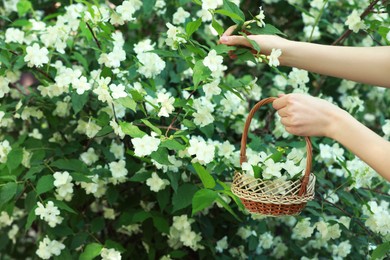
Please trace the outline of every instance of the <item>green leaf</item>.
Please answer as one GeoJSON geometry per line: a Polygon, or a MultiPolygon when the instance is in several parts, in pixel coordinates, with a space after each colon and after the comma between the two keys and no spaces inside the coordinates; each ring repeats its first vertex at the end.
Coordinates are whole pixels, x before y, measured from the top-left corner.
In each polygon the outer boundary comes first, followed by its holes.
{"type": "Polygon", "coordinates": [[[218,194],[217,192],[209,189],[200,189],[202,190],[198,190],[194,195],[192,201],[192,215],[212,205],[212,204],[215,200],[217,198],[218,194]]]}
{"type": "Polygon", "coordinates": [[[149,16],[152,13],[153,9],[154,5],[155,7],[156,0],[143,0],[143,11],[145,15],[149,16]]]}
{"type": "Polygon", "coordinates": [[[125,122],[121,122],[120,120],[119,124],[121,127],[123,132],[128,135],[132,137],[133,138],[140,138],[147,134],[146,133],[142,131],[136,126],[131,123],[125,122]]]}
{"type": "Polygon", "coordinates": [[[17,4],[17,9],[19,16],[23,16],[30,10],[32,10],[32,6],[30,2],[31,1],[25,0],[20,0],[17,4]]]}
{"type": "Polygon", "coordinates": [[[25,26],[27,27],[32,25],[31,22],[25,19],[17,19],[19,20],[15,20],[11,25],[13,27],[25,27],[25,26]]]}
{"type": "Polygon", "coordinates": [[[223,3],[223,9],[231,13],[233,13],[240,17],[242,19],[238,19],[231,17],[230,17],[236,24],[240,24],[243,21],[245,21],[245,16],[244,14],[238,6],[234,3],[228,0],[224,0],[223,3]]]}
{"type": "Polygon", "coordinates": [[[0,19],[4,20],[8,22],[12,22],[8,17],[1,15],[0,14],[0,19]]]}
{"type": "Polygon", "coordinates": [[[83,66],[86,71],[90,71],[88,69],[89,65],[88,67],[88,62],[84,56],[78,52],[74,52],[73,56],[70,58],[72,58],[77,61],[83,66]]]}
{"type": "Polygon", "coordinates": [[[156,161],[160,164],[165,165],[172,165],[168,158],[168,151],[167,149],[163,147],[159,147],[158,150],[152,153],[151,153],[150,157],[156,161]]]}
{"type": "Polygon", "coordinates": [[[136,112],[136,108],[137,104],[131,97],[127,96],[127,97],[116,99],[118,100],[116,101],[125,107],[131,109],[132,111],[136,112]]]}
{"type": "Polygon", "coordinates": [[[29,230],[32,224],[35,220],[36,219],[35,208],[37,207],[34,208],[31,210],[29,212],[25,226],[25,229],[27,232],[28,228],[29,230]]]}
{"type": "Polygon", "coordinates": [[[7,58],[7,56],[4,52],[6,51],[2,51],[1,53],[0,51],[0,63],[2,63],[8,68],[12,67],[11,66],[10,61],[9,63],[9,58],[7,58]]]}
{"type": "Polygon", "coordinates": [[[55,187],[54,184],[54,177],[51,175],[47,175],[43,176],[39,179],[36,187],[37,195],[39,195],[47,192],[51,190],[55,187]]]}
{"type": "Polygon", "coordinates": [[[260,53],[261,48],[260,47],[257,42],[247,37],[247,35],[245,33],[239,32],[240,36],[241,35],[252,45],[253,49],[257,51],[257,53],[260,53]]]}
{"type": "Polygon", "coordinates": [[[194,86],[196,87],[198,86],[200,82],[205,81],[211,74],[211,73],[210,69],[206,67],[203,63],[203,60],[198,60],[195,64],[193,70],[193,78],[194,86]]]}
{"type": "Polygon", "coordinates": [[[194,163],[192,164],[194,168],[202,182],[205,188],[211,188],[211,189],[215,187],[216,183],[214,179],[210,173],[201,165],[198,163],[194,163]]]}
{"type": "Polygon", "coordinates": [[[253,24],[252,23],[251,28],[247,29],[246,30],[252,34],[258,34],[275,35],[279,35],[286,36],[285,34],[275,27],[273,25],[267,24],[263,27],[258,27],[257,25],[253,24]]]}
{"type": "Polygon", "coordinates": [[[192,37],[191,36],[194,32],[198,30],[198,29],[202,23],[202,21],[200,17],[199,19],[198,19],[194,21],[189,22],[186,26],[186,32],[188,37],[192,37]]]}
{"type": "Polygon", "coordinates": [[[212,22],[212,26],[217,32],[220,37],[223,34],[224,30],[224,28],[216,21],[214,17],[213,16],[212,22]]]}
{"type": "Polygon", "coordinates": [[[222,14],[222,15],[230,17],[233,21],[237,20],[241,22],[244,22],[244,20],[241,16],[237,14],[232,12],[225,9],[217,9],[219,10],[215,10],[214,13],[222,14]]]}
{"type": "Polygon", "coordinates": [[[150,128],[156,133],[159,135],[163,134],[162,133],[160,129],[155,126],[150,122],[146,119],[141,119],[141,120],[144,124],[150,128]]]}
{"type": "Polygon", "coordinates": [[[14,182],[11,182],[7,183],[3,186],[0,187],[0,207],[9,201],[13,199],[13,198],[16,194],[17,190],[17,184],[14,182]]]}
{"type": "Polygon", "coordinates": [[[193,195],[198,189],[194,184],[186,183],[184,184],[178,188],[177,192],[173,194],[172,199],[173,208],[173,212],[188,207],[192,202],[193,195]]]}
{"type": "Polygon", "coordinates": [[[165,147],[169,149],[170,150],[178,151],[183,150],[187,147],[186,146],[173,139],[169,139],[164,141],[160,144],[160,147],[165,147]]]}
{"type": "Polygon", "coordinates": [[[51,166],[63,170],[69,170],[79,172],[88,175],[90,174],[90,172],[85,164],[81,161],[77,159],[60,159],[51,163],[51,166]]]}
{"type": "Polygon", "coordinates": [[[158,215],[154,215],[153,218],[153,222],[156,229],[162,233],[169,234],[169,224],[166,219],[162,216],[158,215]]]}
{"type": "Polygon", "coordinates": [[[73,181],[80,182],[92,183],[94,182],[90,178],[85,175],[81,173],[75,172],[71,172],[70,175],[72,176],[73,180],[73,181]]]}
{"type": "Polygon", "coordinates": [[[101,251],[103,248],[104,247],[100,244],[96,243],[92,243],[87,245],[83,253],[80,254],[79,260],[91,260],[100,255],[101,251]]]}
{"type": "Polygon", "coordinates": [[[143,182],[149,178],[151,177],[151,173],[149,172],[140,172],[135,174],[129,179],[129,180],[133,182],[143,182]]]}
{"type": "Polygon", "coordinates": [[[216,201],[220,204],[231,214],[239,221],[242,221],[238,216],[225,201],[219,196],[216,199],[216,201]]]}
{"type": "Polygon", "coordinates": [[[7,166],[10,172],[15,169],[21,164],[23,157],[23,149],[19,148],[16,148],[11,150],[7,157],[7,166]]]}
{"type": "Polygon", "coordinates": [[[387,255],[390,251],[390,241],[388,242],[386,242],[378,246],[373,252],[371,256],[371,260],[380,259],[381,259],[387,255]]]}
{"type": "Polygon", "coordinates": [[[71,100],[72,106],[72,108],[75,114],[76,114],[81,111],[87,102],[88,100],[88,94],[86,91],[84,94],[80,95],[73,91],[71,100]]]}
{"type": "Polygon", "coordinates": [[[74,214],[77,214],[77,212],[66,204],[65,202],[57,200],[53,200],[53,203],[59,208],[74,214]]]}
{"type": "Polygon", "coordinates": [[[233,51],[237,49],[235,46],[230,46],[223,44],[219,44],[212,48],[217,52],[218,55],[223,54],[229,53],[229,51],[233,51]]]}

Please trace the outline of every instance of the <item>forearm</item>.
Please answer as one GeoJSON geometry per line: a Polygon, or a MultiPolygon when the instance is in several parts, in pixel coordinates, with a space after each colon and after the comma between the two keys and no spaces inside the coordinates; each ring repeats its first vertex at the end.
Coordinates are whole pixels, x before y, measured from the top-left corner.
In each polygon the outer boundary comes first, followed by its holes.
{"type": "Polygon", "coordinates": [[[390,88],[390,46],[374,47],[354,47],[332,46],[292,41],[286,41],[282,50],[284,52],[280,58],[281,64],[285,66],[294,67],[325,75],[348,79],[353,81],[390,88]]]}
{"type": "Polygon", "coordinates": [[[342,110],[342,113],[338,113],[335,117],[333,128],[330,132],[331,133],[329,137],[339,142],[354,153],[357,156],[364,161],[378,173],[390,182],[390,143],[359,122],[346,112],[342,110]]]}

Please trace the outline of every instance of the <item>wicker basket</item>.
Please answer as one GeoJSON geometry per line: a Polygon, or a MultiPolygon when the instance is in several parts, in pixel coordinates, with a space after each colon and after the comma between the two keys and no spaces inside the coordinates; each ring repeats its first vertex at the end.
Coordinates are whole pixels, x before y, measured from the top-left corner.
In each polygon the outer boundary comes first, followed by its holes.
{"type": "MultiPolygon", "coordinates": [[[[235,173],[231,188],[233,193],[239,197],[247,210],[254,213],[271,216],[296,215],[300,213],[305,206],[307,202],[314,198],[315,182],[315,176],[311,173],[312,157],[312,147],[309,137],[305,137],[307,153],[307,159],[305,173],[301,179],[294,181],[263,180],[249,176],[240,172],[235,173]]],[[[270,97],[259,101],[251,110],[247,118],[241,140],[240,161],[240,165],[247,161],[246,154],[246,145],[249,126],[256,111],[263,105],[273,102],[276,98],[270,97]]]]}

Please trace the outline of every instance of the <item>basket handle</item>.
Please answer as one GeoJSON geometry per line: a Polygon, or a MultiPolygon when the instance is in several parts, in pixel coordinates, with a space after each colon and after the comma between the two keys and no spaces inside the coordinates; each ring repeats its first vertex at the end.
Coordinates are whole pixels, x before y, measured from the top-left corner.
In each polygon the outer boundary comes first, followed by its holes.
{"type": "MultiPolygon", "coordinates": [[[[247,161],[246,152],[247,137],[249,129],[250,124],[255,113],[261,106],[271,103],[278,98],[274,97],[270,97],[261,100],[253,107],[249,113],[245,123],[244,130],[242,136],[241,142],[240,157],[240,166],[243,163],[247,161]]],[[[300,190],[298,194],[300,196],[301,196],[306,193],[306,188],[308,183],[312,165],[312,145],[309,137],[305,137],[307,154],[306,165],[305,173],[302,181],[300,190]]]]}

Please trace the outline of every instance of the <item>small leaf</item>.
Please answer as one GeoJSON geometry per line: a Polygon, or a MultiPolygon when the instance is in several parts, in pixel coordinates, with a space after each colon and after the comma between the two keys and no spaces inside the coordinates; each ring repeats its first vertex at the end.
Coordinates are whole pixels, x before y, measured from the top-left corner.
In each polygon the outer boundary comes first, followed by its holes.
{"type": "Polygon", "coordinates": [[[162,133],[160,129],[155,126],[149,121],[146,119],[141,119],[141,120],[144,124],[150,128],[156,133],[159,135],[163,134],[162,133]]]}
{"type": "Polygon", "coordinates": [[[223,9],[231,13],[233,13],[239,16],[242,19],[236,19],[231,17],[233,21],[237,24],[239,24],[243,21],[245,21],[245,16],[244,14],[238,6],[234,3],[228,0],[224,0],[223,3],[223,9]]]}
{"type": "Polygon", "coordinates": [[[160,147],[165,147],[169,149],[169,150],[173,150],[178,151],[183,150],[187,147],[186,146],[173,139],[169,139],[164,141],[160,144],[160,147]]]}
{"type": "Polygon", "coordinates": [[[24,16],[31,8],[32,10],[32,6],[30,2],[31,1],[26,0],[22,0],[18,1],[17,5],[17,9],[19,16],[24,16]]]}
{"type": "Polygon", "coordinates": [[[121,127],[123,132],[128,135],[134,138],[140,138],[147,134],[146,133],[140,130],[138,126],[136,126],[131,123],[125,122],[121,122],[120,120],[119,124],[121,127]]]}
{"type": "Polygon", "coordinates": [[[32,224],[35,220],[36,219],[35,208],[37,207],[33,208],[34,209],[30,210],[28,215],[27,220],[25,227],[26,232],[28,230],[29,230],[32,224]]]}
{"type": "Polygon", "coordinates": [[[193,79],[194,85],[196,88],[199,84],[201,82],[207,79],[211,74],[211,73],[210,69],[206,67],[203,63],[203,60],[198,60],[195,64],[193,70],[193,79]]]}
{"type": "Polygon", "coordinates": [[[71,172],[70,175],[72,176],[73,180],[73,181],[80,182],[93,183],[93,181],[88,177],[81,173],[75,172],[71,172]]]}
{"type": "Polygon", "coordinates": [[[166,148],[160,147],[159,147],[157,151],[153,152],[150,156],[153,160],[157,161],[159,164],[166,165],[172,165],[168,158],[168,150],[166,148]]]}
{"type": "Polygon", "coordinates": [[[38,195],[42,194],[51,190],[55,187],[54,184],[54,177],[51,175],[46,175],[44,176],[43,176],[39,179],[36,188],[37,192],[37,196],[38,195]]]}
{"type": "Polygon", "coordinates": [[[239,15],[230,11],[229,11],[225,9],[217,9],[219,10],[215,10],[214,13],[222,14],[222,15],[230,17],[233,21],[236,20],[243,22],[244,22],[243,18],[239,15]]]}
{"type": "Polygon", "coordinates": [[[153,217],[153,222],[156,229],[162,233],[169,234],[169,225],[167,221],[163,216],[155,215],[153,217]]]}
{"type": "Polygon", "coordinates": [[[192,215],[212,205],[212,204],[215,200],[217,198],[218,194],[217,192],[209,189],[200,189],[202,190],[198,190],[194,195],[192,201],[192,215]]]}
{"type": "Polygon", "coordinates": [[[8,183],[7,183],[3,186],[0,187],[0,207],[9,201],[12,200],[15,195],[17,191],[17,184],[14,182],[10,182],[8,183]]]}
{"type": "Polygon", "coordinates": [[[253,24],[252,25],[250,29],[245,29],[249,32],[253,34],[261,34],[270,35],[274,35],[278,34],[279,35],[286,36],[285,34],[275,27],[269,24],[267,24],[263,27],[258,27],[257,25],[253,24]]]}
{"type": "Polygon", "coordinates": [[[257,53],[260,53],[261,48],[260,47],[257,42],[247,37],[247,35],[245,33],[239,32],[240,36],[241,35],[248,40],[248,42],[252,45],[253,49],[257,51],[257,53]]]}
{"type": "Polygon", "coordinates": [[[91,260],[100,255],[101,251],[103,248],[104,247],[100,244],[96,243],[92,243],[87,245],[83,253],[82,252],[78,260],[91,260]]]}
{"type": "Polygon", "coordinates": [[[220,204],[231,214],[239,221],[242,221],[237,215],[225,201],[219,196],[216,199],[216,201],[220,204]]]}
{"type": "Polygon", "coordinates": [[[176,193],[174,193],[172,197],[173,211],[174,212],[181,209],[188,207],[192,202],[193,195],[198,189],[195,185],[188,183],[186,183],[179,187],[176,193]]]}
{"type": "Polygon", "coordinates": [[[136,112],[136,108],[137,104],[131,97],[127,96],[127,97],[117,99],[117,102],[121,104],[123,106],[130,109],[135,112],[136,112]]]}
{"type": "Polygon", "coordinates": [[[200,26],[202,22],[201,18],[198,19],[194,21],[189,22],[186,26],[186,32],[188,37],[189,37],[196,31],[197,31],[200,26]]]}
{"type": "Polygon", "coordinates": [[[198,175],[202,182],[205,188],[214,188],[216,184],[215,180],[214,179],[211,175],[203,166],[198,163],[193,163],[193,166],[198,175]]]}
{"type": "Polygon", "coordinates": [[[214,18],[213,16],[212,22],[212,26],[217,32],[220,37],[223,34],[224,30],[224,29],[214,18]]]}
{"type": "Polygon", "coordinates": [[[81,161],[77,159],[60,159],[51,163],[51,166],[63,170],[69,170],[79,172],[87,175],[91,173],[90,172],[85,164],[81,161]]]}
{"type": "Polygon", "coordinates": [[[218,55],[223,54],[229,53],[229,51],[233,51],[237,49],[236,48],[235,46],[230,46],[223,44],[218,44],[220,45],[216,45],[213,49],[216,51],[218,55]]]}
{"type": "Polygon", "coordinates": [[[72,108],[75,114],[79,113],[83,108],[87,102],[88,100],[88,94],[86,91],[84,94],[80,95],[73,91],[71,100],[72,106],[72,108]]]}
{"type": "Polygon", "coordinates": [[[21,164],[23,157],[23,150],[20,148],[16,148],[11,150],[7,157],[7,166],[10,172],[15,169],[21,164]]]}
{"type": "Polygon", "coordinates": [[[390,251],[390,242],[385,242],[377,247],[373,252],[371,256],[371,260],[380,259],[381,259],[387,255],[390,251]]]}
{"type": "Polygon", "coordinates": [[[74,214],[77,214],[77,212],[68,206],[65,202],[57,200],[53,200],[53,203],[59,208],[74,214]]]}

